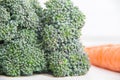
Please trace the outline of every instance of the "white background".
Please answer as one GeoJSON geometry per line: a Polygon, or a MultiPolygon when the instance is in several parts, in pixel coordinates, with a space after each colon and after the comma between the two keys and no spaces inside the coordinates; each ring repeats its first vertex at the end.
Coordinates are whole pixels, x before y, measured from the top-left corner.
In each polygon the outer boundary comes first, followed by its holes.
{"type": "Polygon", "coordinates": [[[75,4],[75,5],[79,7],[82,12],[86,15],[86,23],[82,31],[82,40],[85,45],[91,45],[108,44],[116,44],[114,43],[118,44],[119,43],[120,45],[120,0],[72,0],[75,4]]]}
{"type": "Polygon", "coordinates": [[[75,5],[79,6],[80,10],[81,10],[85,13],[86,17],[86,23],[83,29],[83,35],[98,36],[120,36],[120,0],[72,0],[75,4],[75,5]]]}

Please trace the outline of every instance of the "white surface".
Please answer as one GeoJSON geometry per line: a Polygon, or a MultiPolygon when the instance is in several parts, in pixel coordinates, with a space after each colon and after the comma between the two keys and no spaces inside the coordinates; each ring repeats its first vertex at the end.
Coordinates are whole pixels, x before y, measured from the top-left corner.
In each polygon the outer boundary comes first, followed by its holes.
{"type": "Polygon", "coordinates": [[[81,40],[83,44],[83,45],[88,46],[100,45],[111,44],[120,44],[120,37],[116,36],[95,36],[97,37],[93,36],[83,36],[82,35],[81,40]]]}
{"type": "Polygon", "coordinates": [[[52,76],[53,75],[43,74],[37,75],[39,74],[35,75],[26,77],[12,77],[0,76],[0,80],[120,80],[120,73],[118,73],[110,71],[95,67],[96,66],[91,66],[91,67],[89,71],[86,75],[82,76],[67,77],[61,77],[57,78],[52,76]]]}

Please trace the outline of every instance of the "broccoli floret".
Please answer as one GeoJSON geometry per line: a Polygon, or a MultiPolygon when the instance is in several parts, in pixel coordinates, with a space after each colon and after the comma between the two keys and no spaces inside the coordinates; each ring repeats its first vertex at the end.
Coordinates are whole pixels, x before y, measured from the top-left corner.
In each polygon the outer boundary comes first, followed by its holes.
{"type": "Polygon", "coordinates": [[[82,75],[86,73],[89,69],[89,65],[90,66],[88,58],[83,49],[83,47],[79,40],[81,34],[81,30],[85,22],[84,20],[85,18],[84,14],[80,11],[79,10],[78,8],[73,6],[72,2],[69,0],[48,0],[50,1],[46,2],[46,9],[44,9],[44,13],[42,23],[42,29],[43,27],[41,34],[43,40],[40,42],[43,44],[43,48],[45,51],[46,56],[48,65],[48,70],[49,70],[54,73],[52,74],[55,76],[65,76],[82,75]]]}
{"type": "Polygon", "coordinates": [[[39,20],[35,12],[35,9],[33,9],[31,4],[30,1],[31,0],[5,0],[0,3],[0,4],[4,6],[10,14],[10,22],[11,20],[17,23],[18,24],[18,28],[21,29],[26,28],[30,28],[39,27],[37,25],[39,20]]]}
{"type": "Polygon", "coordinates": [[[10,42],[2,44],[0,50],[0,62],[2,70],[2,74],[3,73],[7,75],[12,76],[28,75],[32,75],[34,71],[35,72],[41,72],[45,69],[46,65],[46,61],[44,57],[44,51],[38,48],[37,44],[34,43],[36,43],[35,39],[36,40],[35,32],[31,30],[21,30],[19,35],[20,37],[10,41],[10,42]]]}
{"type": "Polygon", "coordinates": [[[17,27],[16,26],[18,25],[13,22],[8,20],[10,20],[10,14],[11,13],[7,12],[7,9],[0,5],[0,40],[9,40],[14,37],[16,32],[17,32],[17,27]]]}
{"type": "Polygon", "coordinates": [[[52,72],[54,76],[65,76],[82,75],[86,73],[89,69],[90,66],[88,58],[85,52],[84,53],[84,48],[82,44],[79,40],[79,39],[81,35],[81,30],[84,25],[85,21],[84,22],[85,16],[78,8],[73,6],[71,0],[49,0],[46,4],[46,8],[42,9],[39,4],[37,0],[0,0],[0,74],[4,74],[10,76],[32,75],[35,72],[52,72]]]}
{"type": "Polygon", "coordinates": [[[33,6],[30,1],[31,0],[2,0],[0,3],[0,40],[8,40],[8,41],[15,37],[16,34],[19,30],[24,29],[37,29],[34,27],[39,27],[39,19],[36,13],[35,14],[35,9],[31,6],[33,6]]]}
{"type": "MultiPolygon", "coordinates": [[[[46,66],[46,61],[44,57],[44,50],[41,49],[37,46],[39,46],[37,43],[37,36],[36,32],[39,26],[39,18],[36,11],[38,7],[39,7],[39,9],[40,10],[40,7],[38,4],[32,4],[31,0],[2,0],[1,2],[0,0],[0,43],[0,74],[5,74],[9,76],[13,76],[28,75],[32,75],[34,71],[35,72],[41,72],[45,70],[46,66]]],[[[33,1],[36,3],[37,3],[36,0],[32,0],[33,1]]]]}
{"type": "Polygon", "coordinates": [[[61,48],[63,49],[59,51],[60,50],[57,50],[53,52],[52,51],[50,55],[48,55],[49,63],[49,68],[53,73],[54,76],[75,76],[84,75],[89,69],[89,65],[90,67],[89,62],[87,56],[83,51],[82,45],[78,42],[77,41],[72,44],[67,44],[61,48]]]}
{"type": "Polygon", "coordinates": [[[3,61],[1,62],[0,62],[1,64],[1,68],[3,69],[2,72],[3,73],[10,76],[14,76],[27,75],[32,75],[34,71],[35,73],[36,71],[39,72],[43,71],[46,63],[45,64],[44,52],[36,47],[34,46],[32,46],[28,44],[22,43],[23,41],[21,40],[17,40],[19,41],[15,41],[7,44],[3,46],[2,47],[0,51],[0,61],[3,61]]]}

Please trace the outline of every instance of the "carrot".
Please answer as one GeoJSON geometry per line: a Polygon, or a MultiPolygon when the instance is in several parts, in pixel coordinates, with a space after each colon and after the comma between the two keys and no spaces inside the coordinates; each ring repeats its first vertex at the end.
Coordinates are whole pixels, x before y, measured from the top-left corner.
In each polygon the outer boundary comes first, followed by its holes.
{"type": "Polygon", "coordinates": [[[95,65],[99,67],[105,68],[110,70],[120,72],[120,44],[114,44],[116,45],[109,44],[107,45],[93,46],[89,47],[85,47],[85,51],[87,52],[90,59],[91,64],[95,65]]]}

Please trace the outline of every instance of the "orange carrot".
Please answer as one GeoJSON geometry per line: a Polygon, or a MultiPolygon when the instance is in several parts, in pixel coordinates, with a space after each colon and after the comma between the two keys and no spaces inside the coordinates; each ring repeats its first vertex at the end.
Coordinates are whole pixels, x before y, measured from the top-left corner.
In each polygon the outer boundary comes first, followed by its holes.
{"type": "Polygon", "coordinates": [[[106,45],[96,46],[86,47],[85,50],[87,52],[90,59],[91,64],[104,68],[115,71],[120,72],[120,44],[112,45],[113,44],[110,44],[106,45]]]}

